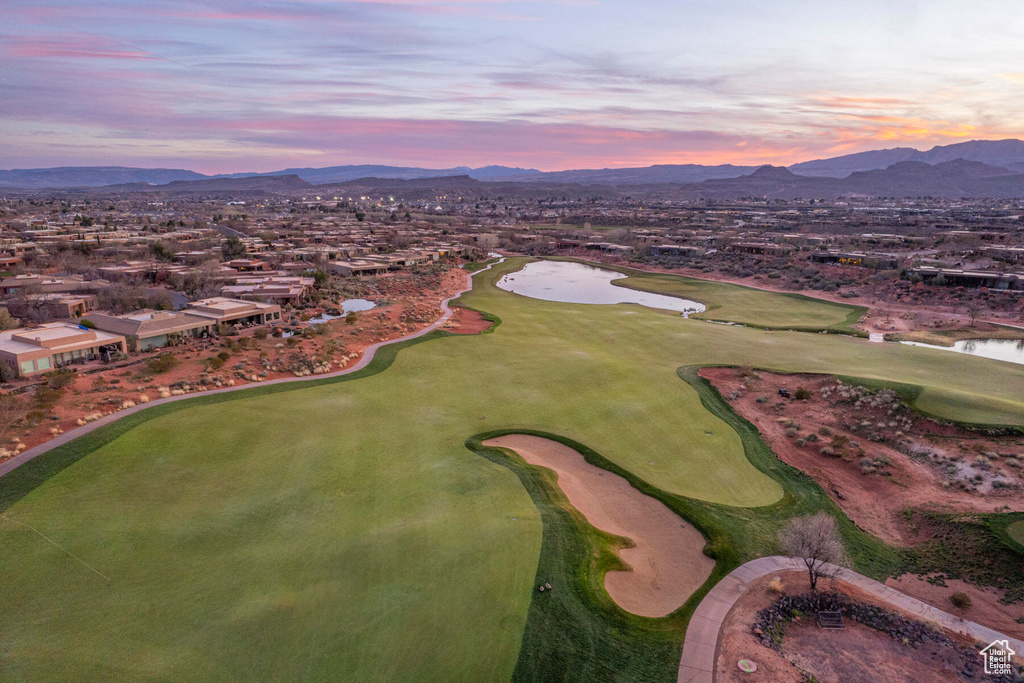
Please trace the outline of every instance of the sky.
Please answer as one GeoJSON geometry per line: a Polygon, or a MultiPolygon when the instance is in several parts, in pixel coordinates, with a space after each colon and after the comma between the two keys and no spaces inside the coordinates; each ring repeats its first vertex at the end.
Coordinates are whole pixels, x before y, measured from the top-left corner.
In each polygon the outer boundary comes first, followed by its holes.
{"type": "Polygon", "coordinates": [[[0,168],[107,165],[186,168],[211,173],[370,163],[441,168],[495,164],[552,170],[686,163],[783,164],[885,147],[929,147],[974,139],[1024,138],[1024,15],[1016,0],[717,0],[547,0],[540,2],[488,0],[47,0],[0,0],[0,168]]]}

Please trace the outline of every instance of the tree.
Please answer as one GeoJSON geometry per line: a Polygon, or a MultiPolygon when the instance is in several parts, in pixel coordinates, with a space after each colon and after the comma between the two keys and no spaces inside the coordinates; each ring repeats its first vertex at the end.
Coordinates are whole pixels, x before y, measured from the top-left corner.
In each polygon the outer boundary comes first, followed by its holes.
{"type": "Polygon", "coordinates": [[[843,543],[837,531],[835,518],[822,510],[815,515],[793,518],[779,534],[780,546],[787,555],[801,558],[808,570],[811,590],[815,592],[818,579],[823,576],[830,576],[833,570],[826,564],[839,565],[846,562],[846,555],[843,543]]]}
{"type": "MultiPolygon", "coordinates": [[[[8,393],[4,394],[0,394],[0,438],[6,442],[6,438],[12,428],[16,426],[24,417],[27,410],[27,406],[23,398],[13,394],[8,393]]],[[[0,365],[9,368],[13,375],[13,370],[7,363],[0,361],[0,365]]]]}
{"type": "Polygon", "coordinates": [[[152,253],[158,260],[166,262],[172,262],[176,259],[176,254],[173,249],[169,248],[161,242],[155,242],[149,246],[152,253]]]}
{"type": "Polygon", "coordinates": [[[0,331],[15,329],[21,327],[21,322],[19,319],[12,317],[6,307],[0,307],[0,331]]]}
{"type": "Polygon", "coordinates": [[[977,302],[972,302],[967,305],[967,312],[971,319],[971,327],[974,327],[977,317],[982,313],[982,308],[977,302]]]}
{"type": "Polygon", "coordinates": [[[237,236],[229,236],[221,246],[222,256],[225,261],[242,258],[246,255],[246,247],[237,236]]]}

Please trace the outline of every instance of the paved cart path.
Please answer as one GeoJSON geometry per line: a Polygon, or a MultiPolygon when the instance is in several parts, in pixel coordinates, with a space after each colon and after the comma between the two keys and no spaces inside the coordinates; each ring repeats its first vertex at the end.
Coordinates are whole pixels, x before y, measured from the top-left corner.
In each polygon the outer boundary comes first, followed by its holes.
{"type": "MultiPolygon", "coordinates": [[[[803,561],[796,558],[772,556],[752,560],[736,569],[715,585],[695,610],[686,632],[677,683],[714,683],[717,646],[720,629],[731,608],[755,581],[767,575],[788,570],[807,571],[803,561]]],[[[845,568],[831,566],[836,572],[836,578],[856,586],[879,599],[924,621],[932,622],[943,628],[966,634],[980,642],[987,644],[999,639],[1008,639],[1011,648],[1019,653],[1024,652],[1024,642],[1004,635],[994,630],[948,613],[845,568]]]]}
{"type": "Polygon", "coordinates": [[[437,321],[418,331],[396,339],[375,343],[366,348],[358,362],[350,367],[334,372],[302,377],[282,378],[232,387],[227,387],[158,399],[110,414],[95,421],[69,431],[7,460],[0,464],[0,477],[31,460],[74,439],[127,416],[153,407],[176,401],[185,400],[201,396],[247,390],[262,386],[287,383],[317,380],[340,376],[361,370],[372,361],[378,349],[389,344],[399,343],[420,337],[438,329],[454,315],[449,303],[472,289],[474,275],[480,273],[505,260],[503,258],[473,273],[467,273],[467,286],[441,302],[442,315],[437,321]]]}

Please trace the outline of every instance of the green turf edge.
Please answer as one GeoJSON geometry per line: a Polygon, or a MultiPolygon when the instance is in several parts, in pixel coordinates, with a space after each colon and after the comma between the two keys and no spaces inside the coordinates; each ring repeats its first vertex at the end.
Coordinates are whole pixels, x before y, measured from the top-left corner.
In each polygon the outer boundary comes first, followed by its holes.
{"type": "Polygon", "coordinates": [[[550,583],[554,591],[534,590],[512,682],[530,681],[670,681],[677,677],[684,626],[706,590],[691,598],[683,608],[665,618],[653,619],[627,613],[613,602],[603,587],[604,573],[624,567],[616,551],[632,543],[596,529],[571,506],[558,485],[554,471],[530,465],[512,450],[483,446],[482,441],[510,434],[528,434],[554,440],[577,450],[589,460],[605,460],[586,446],[560,435],[528,429],[502,429],[475,435],[466,441],[467,448],[517,475],[540,513],[543,525],[542,543],[534,586],[550,583]]]}
{"type": "Polygon", "coordinates": [[[677,374],[697,391],[704,407],[738,432],[749,462],[783,486],[784,496],[778,503],[757,508],[741,508],[716,504],[667,493],[653,486],[583,444],[557,434],[529,429],[506,428],[476,435],[466,440],[466,447],[517,474],[541,514],[544,530],[535,584],[550,582],[557,589],[552,593],[534,592],[513,681],[572,680],[673,680],[677,674],[685,628],[697,606],[715,584],[740,565],[759,556],[778,554],[777,532],[793,517],[825,510],[836,518],[855,571],[880,580],[902,573],[907,565],[905,551],[890,546],[857,527],[833,502],[812,478],[780,461],[751,423],[738,415],[712,385],[698,374],[701,365],[679,367],[677,374]],[[482,446],[482,441],[510,434],[526,434],[551,439],[577,450],[589,463],[625,478],[635,489],[658,500],[696,527],[708,540],[703,553],[716,561],[710,577],[681,608],[661,620],[634,616],[615,606],[603,588],[604,573],[616,567],[613,551],[622,545],[620,540],[596,530],[568,505],[551,470],[529,465],[510,450],[482,446]]]}
{"type": "Polygon", "coordinates": [[[1019,513],[1015,515],[1004,515],[1002,519],[997,523],[994,522],[989,526],[996,535],[1006,541],[1019,552],[1024,552],[1024,513],[1019,513]],[[1014,527],[1012,531],[1010,527],[1014,527]]]}
{"type": "MultiPolygon", "coordinates": [[[[762,292],[779,296],[849,309],[847,316],[842,322],[829,326],[769,326],[746,322],[724,321],[706,317],[706,314],[721,306],[712,302],[695,300],[707,307],[703,314],[693,314],[690,318],[705,320],[709,322],[728,323],[769,331],[795,331],[817,333],[838,333],[865,338],[869,337],[868,333],[852,328],[869,310],[867,307],[832,301],[794,292],[782,292],[767,290],[740,284],[715,280],[705,280],[701,278],[671,273],[654,273],[631,267],[607,264],[574,257],[545,257],[543,260],[568,261],[615,271],[631,277],[648,278],[658,275],[677,277],[681,279],[709,282],[762,292]]],[[[655,290],[649,290],[612,280],[612,285],[654,293],[662,293],[655,290]]]]}
{"type": "MultiPolygon", "coordinates": [[[[846,384],[859,386],[872,391],[883,389],[892,390],[902,402],[915,412],[922,416],[940,423],[959,427],[970,431],[983,433],[989,435],[1015,435],[1024,436],[1024,426],[1008,424],[988,423],[977,423],[953,420],[945,417],[940,417],[930,413],[918,406],[917,402],[923,391],[923,387],[916,385],[889,380],[873,379],[844,375],[835,375],[836,379],[846,384]]],[[[827,377],[828,373],[775,373],[779,374],[810,374],[827,377]]]]}
{"type": "Polygon", "coordinates": [[[479,262],[468,262],[462,265],[462,269],[472,273],[478,272],[484,269],[488,266],[498,262],[501,258],[495,257],[479,262]]]}
{"type": "Polygon", "coordinates": [[[143,423],[181,410],[270,394],[303,389],[359,379],[375,375],[389,368],[400,350],[421,343],[454,335],[445,332],[435,331],[421,337],[379,347],[369,365],[358,371],[344,375],[315,380],[288,382],[271,385],[257,385],[250,388],[216,394],[204,394],[152,407],[123,417],[38,456],[0,477],[0,514],[22,498],[67,467],[143,423]]]}
{"type": "MultiPolygon", "coordinates": [[[[453,308],[461,308],[465,310],[473,311],[480,314],[484,320],[491,322],[492,324],[489,328],[475,334],[492,334],[502,323],[502,319],[496,315],[455,301],[449,305],[453,308]]],[[[442,331],[447,336],[476,336],[472,334],[459,334],[442,331]]]]}

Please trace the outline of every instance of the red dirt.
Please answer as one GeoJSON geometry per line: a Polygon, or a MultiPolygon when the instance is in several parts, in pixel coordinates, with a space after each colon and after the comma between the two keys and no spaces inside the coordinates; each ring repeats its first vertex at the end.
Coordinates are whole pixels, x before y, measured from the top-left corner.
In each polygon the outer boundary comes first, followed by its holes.
{"type": "Polygon", "coordinates": [[[452,316],[443,327],[446,331],[458,334],[469,335],[481,333],[491,328],[493,323],[482,316],[484,315],[477,311],[460,307],[454,307],[452,316]]]}
{"type": "MultiPolygon", "coordinates": [[[[706,368],[700,372],[728,399],[735,410],[754,424],[780,459],[814,478],[851,519],[865,530],[888,542],[909,545],[929,539],[929,530],[919,517],[905,514],[905,510],[991,512],[1005,510],[1024,510],[1024,499],[1019,490],[963,490],[945,482],[938,466],[912,457],[893,448],[870,440],[853,430],[865,421],[890,420],[884,408],[861,408],[851,402],[842,403],[822,397],[822,388],[836,386],[835,378],[816,375],[780,375],[763,371],[748,372],[727,368],[706,368]],[[801,401],[781,399],[777,394],[778,387],[809,389],[811,398],[801,401]],[[836,434],[849,440],[834,458],[821,454],[820,449],[830,443],[836,434]],[[862,473],[861,461],[865,458],[877,463],[879,458],[887,459],[889,464],[878,466],[874,472],[862,473]],[[799,447],[794,441],[820,432],[823,426],[829,434],[799,447]],[[800,425],[792,437],[787,436],[787,423],[800,425]],[[757,397],[768,397],[767,402],[757,403],[757,397]]],[[[905,438],[928,450],[958,457],[966,450],[973,458],[977,452],[960,444],[976,445],[980,451],[1021,451],[1020,446],[1005,438],[997,442],[974,435],[962,436],[952,427],[901,414],[896,428],[887,426],[884,431],[904,434],[895,428],[906,429],[905,438]]],[[[995,470],[1008,480],[1019,480],[1019,469],[995,470]]],[[[1008,457],[995,466],[1019,462],[1008,457]]]]}
{"type": "MultiPolygon", "coordinates": [[[[781,654],[762,645],[750,631],[758,611],[774,602],[779,596],[767,588],[773,576],[767,576],[754,583],[733,607],[723,624],[719,639],[715,680],[721,683],[737,683],[757,681],[785,683],[803,681],[803,671],[812,674],[821,682],[846,682],[903,681],[909,682],[962,680],[957,676],[964,665],[963,656],[949,647],[924,642],[915,648],[908,647],[884,634],[848,620],[846,630],[825,632],[815,624],[811,614],[786,625],[781,654]],[[758,671],[752,674],[744,674],[736,666],[741,657],[757,663],[758,671]]],[[[808,591],[807,575],[802,572],[783,572],[775,575],[782,579],[784,593],[797,594],[808,591]]],[[[858,601],[894,608],[842,581],[826,581],[826,587],[838,590],[858,601]]]]}
{"type": "Polygon", "coordinates": [[[984,588],[968,584],[958,579],[944,579],[945,586],[935,585],[927,582],[923,576],[905,575],[896,579],[890,578],[884,583],[906,594],[928,603],[942,610],[984,625],[1015,638],[1024,639],[1024,623],[1016,621],[1024,618],[1024,604],[1018,603],[1008,605],[998,602],[1004,592],[994,588],[984,588]],[[957,592],[964,592],[971,598],[972,606],[964,610],[957,609],[950,601],[950,596],[957,592]]]}

